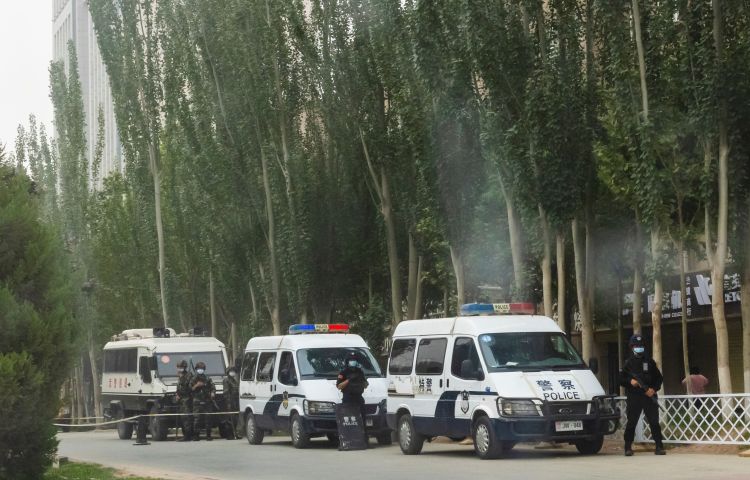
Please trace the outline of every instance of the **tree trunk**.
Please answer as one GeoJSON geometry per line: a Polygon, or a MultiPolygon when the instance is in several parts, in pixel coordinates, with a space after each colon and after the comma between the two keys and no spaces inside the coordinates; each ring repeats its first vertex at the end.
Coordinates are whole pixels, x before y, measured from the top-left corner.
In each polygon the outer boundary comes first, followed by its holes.
{"type": "Polygon", "coordinates": [[[160,297],[163,317],[164,327],[168,327],[169,323],[165,283],[165,278],[166,274],[165,269],[165,250],[163,226],[161,210],[161,195],[160,176],[158,156],[158,148],[154,143],[152,139],[149,143],[149,160],[154,186],[155,214],[155,220],[157,232],[158,250],[158,264],[160,288],[160,297]]]}
{"type": "Polygon", "coordinates": [[[449,248],[451,256],[451,259],[456,279],[457,295],[457,309],[460,309],[465,302],[464,300],[465,296],[465,274],[462,254],[450,244],[449,248]]]}
{"type": "Polygon", "coordinates": [[[750,392],[750,226],[745,233],[744,269],[741,280],[741,309],[743,340],[743,366],[744,388],[744,392],[750,392]]]}
{"type": "Polygon", "coordinates": [[[574,252],[576,285],[579,311],[581,316],[582,326],[581,330],[582,350],[584,361],[588,362],[593,356],[593,322],[590,315],[589,308],[589,300],[587,292],[585,240],[580,230],[579,221],[576,217],[572,222],[572,233],[574,252]]]}
{"type": "Polygon", "coordinates": [[[447,285],[443,287],[443,316],[444,318],[448,318],[449,314],[449,296],[448,287],[447,285]]]}
{"type": "Polygon", "coordinates": [[[408,264],[409,269],[408,276],[407,309],[406,319],[412,319],[416,318],[415,314],[416,308],[416,291],[417,289],[419,260],[413,234],[409,231],[408,238],[409,255],[408,264]]]}
{"type": "MultiPolygon", "coordinates": [[[[662,282],[659,276],[662,273],[657,271],[654,283],[654,296],[652,312],[652,356],[658,367],[663,370],[662,355],[662,336],[661,328],[663,305],[663,289],[662,282]]],[[[658,226],[654,225],[651,234],[651,239],[652,261],[657,265],[659,254],[659,235],[658,226]]]]}
{"type": "Polygon", "coordinates": [[[276,255],[276,247],[275,226],[274,211],[271,192],[270,181],[266,156],[261,145],[261,150],[260,154],[261,160],[263,182],[265,193],[265,197],[268,226],[267,239],[270,259],[271,289],[271,298],[269,303],[272,326],[274,335],[281,335],[280,306],[280,284],[276,255]]]}
{"type": "Polygon", "coordinates": [[[89,346],[88,350],[89,360],[92,376],[92,383],[94,399],[94,409],[95,415],[98,419],[102,417],[101,392],[101,386],[99,377],[98,368],[92,336],[89,334],[89,346]]]}
{"type": "Polygon", "coordinates": [[[681,311],[681,325],[682,355],[684,367],[683,372],[684,379],[689,379],[686,382],[687,395],[692,394],[691,384],[689,380],[690,373],[688,336],[687,315],[687,293],[686,278],[687,252],[684,246],[684,240],[681,238],[679,242],[680,268],[680,289],[681,311]]]}
{"type": "Polygon", "coordinates": [[[550,229],[549,221],[545,212],[540,204],[539,209],[540,222],[543,234],[543,251],[541,264],[543,291],[543,297],[544,315],[550,318],[553,316],[552,267],[552,237],[550,229]]]}
{"type": "Polygon", "coordinates": [[[565,254],[565,239],[564,234],[560,231],[558,231],[556,237],[556,250],[557,272],[557,318],[558,326],[565,332],[569,331],[566,327],[566,287],[565,254]]]}
{"type": "Polygon", "coordinates": [[[642,255],[643,241],[642,226],[637,212],[636,211],[635,228],[635,250],[633,270],[634,268],[633,291],[632,320],[633,334],[642,334],[642,293],[643,289],[642,270],[642,255]]]}
{"type": "Polygon", "coordinates": [[[417,279],[416,292],[415,306],[415,310],[414,319],[421,319],[423,316],[423,256],[420,255],[418,259],[417,279]]]}
{"type": "MultiPolygon", "coordinates": [[[[77,402],[78,414],[79,418],[87,416],[86,411],[84,389],[84,375],[82,362],[82,358],[78,358],[78,365],[76,368],[76,398],[77,402]]],[[[77,423],[86,423],[80,421],[77,423]]]]}
{"type": "Polygon", "coordinates": [[[524,269],[522,239],[521,223],[517,213],[508,195],[505,195],[511,251],[514,274],[515,287],[512,291],[514,299],[523,300],[528,300],[525,297],[527,292],[526,277],[526,273],[524,269]]]}
{"type": "Polygon", "coordinates": [[[216,317],[215,296],[214,281],[212,267],[209,267],[209,301],[210,313],[211,331],[211,335],[218,338],[217,325],[216,317]]]}
{"type": "Polygon", "coordinates": [[[251,300],[252,312],[252,320],[253,332],[257,335],[258,319],[258,315],[257,302],[254,288],[252,282],[249,282],[249,288],[251,300]]]}
{"type": "Polygon", "coordinates": [[[236,330],[236,322],[232,319],[230,326],[230,343],[232,355],[231,356],[231,360],[232,364],[236,364],[238,349],[238,342],[236,330]]]}
{"type": "Polygon", "coordinates": [[[639,70],[641,93],[642,105],[644,121],[648,124],[649,110],[648,93],[646,79],[645,52],[642,39],[641,26],[641,20],[638,0],[632,0],[632,9],[635,32],[639,70]]]}

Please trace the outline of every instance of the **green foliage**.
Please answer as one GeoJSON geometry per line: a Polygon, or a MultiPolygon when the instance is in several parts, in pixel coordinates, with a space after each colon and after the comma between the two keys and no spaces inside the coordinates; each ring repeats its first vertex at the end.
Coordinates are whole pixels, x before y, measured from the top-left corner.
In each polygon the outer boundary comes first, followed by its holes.
{"type": "MultiPolygon", "coordinates": [[[[123,478],[122,474],[111,468],[102,467],[94,464],[78,463],[65,463],[58,468],[50,469],[44,474],[43,480],[114,480],[123,478]]],[[[151,477],[129,476],[125,477],[129,480],[159,480],[151,477]]]]}

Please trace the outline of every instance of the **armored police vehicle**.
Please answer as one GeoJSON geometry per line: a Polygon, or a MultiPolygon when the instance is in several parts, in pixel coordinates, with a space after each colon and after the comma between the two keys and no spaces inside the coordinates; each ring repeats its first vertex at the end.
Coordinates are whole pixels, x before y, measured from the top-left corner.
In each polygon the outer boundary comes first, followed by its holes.
{"type": "Polygon", "coordinates": [[[338,442],[335,404],[341,402],[342,395],[336,387],[337,375],[344,369],[347,357],[353,352],[369,383],[363,394],[365,401],[365,423],[367,434],[375,437],[380,444],[390,444],[391,439],[385,416],[386,380],[368,347],[360,336],[348,333],[348,324],[303,324],[290,326],[288,335],[251,338],[247,344],[242,363],[239,388],[240,394],[240,410],[244,417],[248,442],[256,445],[262,442],[265,434],[275,430],[289,432],[295,448],[306,448],[314,437],[327,437],[332,442],[338,442]]]}
{"type": "Polygon", "coordinates": [[[552,319],[534,314],[533,304],[469,304],[462,307],[460,317],[404,321],[395,328],[388,366],[388,388],[387,411],[389,425],[397,431],[400,446],[404,454],[418,454],[422,449],[424,441],[440,435],[460,439],[471,436],[478,456],[483,459],[499,457],[517,443],[542,441],[574,444],[582,454],[595,454],[601,449],[604,435],[613,433],[618,426],[620,415],[613,396],[607,395],[591,370],[552,319]]]}
{"type": "MultiPolygon", "coordinates": [[[[177,384],[177,364],[184,359],[191,366],[202,360],[206,365],[206,372],[216,384],[218,398],[221,394],[223,377],[227,363],[226,346],[216,338],[207,336],[203,329],[196,327],[188,333],[178,334],[172,328],[156,328],[130,329],[114,336],[103,348],[104,360],[101,389],[105,418],[111,419],[126,418],[139,414],[178,413],[178,405],[174,398],[177,384]]],[[[165,440],[169,429],[178,426],[177,416],[149,417],[149,430],[154,440],[165,440]]],[[[119,439],[131,439],[136,420],[117,423],[119,439]]],[[[222,437],[227,438],[232,435],[231,426],[217,421],[222,437]]]]}

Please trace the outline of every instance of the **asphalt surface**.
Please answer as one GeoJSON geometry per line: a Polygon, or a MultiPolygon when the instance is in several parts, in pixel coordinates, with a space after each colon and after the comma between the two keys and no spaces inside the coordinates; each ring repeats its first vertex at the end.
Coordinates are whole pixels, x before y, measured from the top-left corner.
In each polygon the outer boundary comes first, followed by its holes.
{"type": "Polygon", "coordinates": [[[60,454],[72,460],[103,464],[129,473],[171,479],[195,480],[200,479],[283,479],[300,478],[333,480],[402,479],[454,480],[458,478],[545,479],[564,480],[597,479],[618,480],[648,479],[669,480],[750,480],[750,459],[731,455],[691,454],[669,454],[661,458],[645,451],[627,459],[620,453],[602,453],[592,456],[582,456],[572,447],[540,449],[530,445],[518,445],[504,459],[483,461],[474,456],[473,447],[450,443],[426,443],[422,453],[416,456],[404,456],[397,445],[382,447],[371,441],[371,449],[364,451],[339,452],[324,440],[314,441],[311,449],[295,450],[288,437],[267,437],[261,446],[249,445],[246,440],[221,440],[193,442],[153,442],[147,446],[135,446],[132,441],[119,440],[115,431],[58,434],[60,454]]]}

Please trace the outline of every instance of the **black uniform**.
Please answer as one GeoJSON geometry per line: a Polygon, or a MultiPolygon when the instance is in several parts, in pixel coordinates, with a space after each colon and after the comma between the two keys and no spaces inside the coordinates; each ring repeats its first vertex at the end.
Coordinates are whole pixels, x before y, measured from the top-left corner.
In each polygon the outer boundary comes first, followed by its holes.
{"type": "Polygon", "coordinates": [[[661,388],[663,380],[662,374],[653,359],[649,358],[645,354],[639,356],[633,355],[627,359],[620,374],[620,383],[626,389],[627,405],[626,409],[627,421],[624,436],[626,451],[633,442],[635,429],[641,413],[643,412],[649,424],[652,436],[658,449],[662,449],[662,435],[659,423],[659,409],[656,399],[656,394],[649,398],[645,392],[649,387],[656,391],[661,388]],[[632,386],[630,381],[635,378],[641,384],[642,388],[632,386]]]}
{"type": "Polygon", "coordinates": [[[365,418],[365,402],[362,394],[368,385],[365,375],[361,368],[357,366],[354,367],[348,366],[338,374],[337,385],[347,380],[349,381],[348,385],[342,390],[343,397],[342,404],[359,405],[361,410],[363,419],[365,418]]]}

